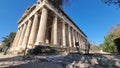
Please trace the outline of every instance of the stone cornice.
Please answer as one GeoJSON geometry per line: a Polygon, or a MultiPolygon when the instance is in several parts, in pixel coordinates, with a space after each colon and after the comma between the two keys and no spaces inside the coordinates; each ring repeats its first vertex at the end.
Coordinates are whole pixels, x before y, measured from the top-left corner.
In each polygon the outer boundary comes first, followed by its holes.
{"type": "Polygon", "coordinates": [[[30,18],[38,11],[43,7],[45,3],[44,2],[41,4],[37,5],[35,9],[33,9],[35,10],[30,13],[29,12],[29,16],[28,14],[27,17],[23,20],[20,22],[19,23],[18,29],[23,23],[24,25],[24,21],[25,23],[28,19],[29,21],[29,17],[30,18]]]}

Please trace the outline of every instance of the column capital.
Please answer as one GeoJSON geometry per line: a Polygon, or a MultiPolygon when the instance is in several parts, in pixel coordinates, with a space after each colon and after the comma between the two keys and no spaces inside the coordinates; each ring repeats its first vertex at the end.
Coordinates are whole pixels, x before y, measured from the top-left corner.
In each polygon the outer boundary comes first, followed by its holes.
{"type": "Polygon", "coordinates": [[[18,27],[18,30],[20,30],[20,27],[18,27]]]}
{"type": "Polygon", "coordinates": [[[70,30],[71,27],[68,23],[68,27],[70,30]]]}
{"type": "Polygon", "coordinates": [[[37,12],[33,15],[39,15],[39,12],[37,12]]]}
{"type": "Polygon", "coordinates": [[[44,5],[42,8],[42,12],[47,11],[47,9],[44,5]]]}
{"type": "Polygon", "coordinates": [[[52,15],[55,17],[58,17],[58,15],[56,14],[52,15]]]}
{"type": "Polygon", "coordinates": [[[63,23],[65,23],[65,21],[63,20],[60,21],[63,23]]]}
{"type": "Polygon", "coordinates": [[[29,18],[28,23],[31,22],[31,18],[30,20],[29,18]]]}

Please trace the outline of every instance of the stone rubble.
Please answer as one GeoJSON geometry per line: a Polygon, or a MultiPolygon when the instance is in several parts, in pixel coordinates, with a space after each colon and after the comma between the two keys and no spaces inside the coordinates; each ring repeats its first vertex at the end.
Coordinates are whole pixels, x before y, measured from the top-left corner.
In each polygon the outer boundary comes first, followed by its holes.
{"type": "Polygon", "coordinates": [[[38,56],[40,55],[34,56],[27,56],[23,58],[22,56],[18,57],[14,57],[8,60],[0,59],[0,68],[4,67],[9,68],[119,68],[120,66],[120,61],[119,59],[120,55],[116,55],[102,54],[104,55],[100,54],[88,54],[88,55],[76,53],[71,53],[69,54],[65,55],[67,56],[63,55],[59,55],[43,56],[38,56]]]}

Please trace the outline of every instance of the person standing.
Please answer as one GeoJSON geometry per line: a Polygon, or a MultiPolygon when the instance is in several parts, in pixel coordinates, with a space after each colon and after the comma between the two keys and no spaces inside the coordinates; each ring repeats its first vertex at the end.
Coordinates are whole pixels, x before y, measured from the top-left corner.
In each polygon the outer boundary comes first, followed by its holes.
{"type": "Polygon", "coordinates": [[[77,52],[80,52],[79,43],[80,42],[76,42],[75,44],[77,52]]]}

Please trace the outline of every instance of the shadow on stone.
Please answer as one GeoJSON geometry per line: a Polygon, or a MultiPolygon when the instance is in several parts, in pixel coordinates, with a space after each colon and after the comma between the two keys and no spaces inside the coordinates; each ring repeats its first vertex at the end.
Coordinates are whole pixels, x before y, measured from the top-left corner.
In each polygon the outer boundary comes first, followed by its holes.
{"type": "Polygon", "coordinates": [[[63,51],[58,47],[54,47],[48,46],[39,45],[34,48],[29,50],[28,49],[27,55],[40,55],[44,54],[48,55],[51,54],[49,55],[54,54],[58,54],[63,51]]]}

